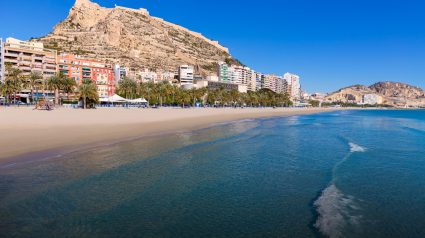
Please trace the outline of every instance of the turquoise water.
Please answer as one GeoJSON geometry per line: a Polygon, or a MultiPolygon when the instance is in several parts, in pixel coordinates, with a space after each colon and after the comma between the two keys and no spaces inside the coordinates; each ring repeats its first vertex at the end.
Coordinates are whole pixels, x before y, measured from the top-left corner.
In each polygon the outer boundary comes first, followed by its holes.
{"type": "Polygon", "coordinates": [[[175,134],[149,137],[71,153],[54,158],[0,168],[0,237],[425,237],[425,111],[376,110],[329,112],[317,114],[241,121],[219,125],[206,129],[175,134]]]}

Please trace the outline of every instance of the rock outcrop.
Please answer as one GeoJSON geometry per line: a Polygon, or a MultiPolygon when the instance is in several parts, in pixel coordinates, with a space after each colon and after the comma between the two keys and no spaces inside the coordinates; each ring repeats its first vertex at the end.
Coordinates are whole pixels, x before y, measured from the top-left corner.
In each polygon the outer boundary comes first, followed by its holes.
{"type": "Polygon", "coordinates": [[[133,9],[117,6],[113,8],[106,8],[87,0],[76,0],[66,19],[55,26],[53,32],[45,37],[37,39],[45,43],[46,48],[57,49],[59,53],[72,53],[82,55],[88,58],[93,58],[110,63],[118,64],[136,69],[148,69],[154,71],[175,71],[178,66],[184,64],[192,64],[201,75],[216,75],[214,70],[209,71],[206,69],[215,69],[210,65],[215,65],[219,61],[223,61],[227,58],[231,58],[227,48],[214,41],[208,39],[200,34],[159,18],[151,17],[146,9],[133,9]]]}
{"type": "Polygon", "coordinates": [[[324,99],[334,101],[362,101],[363,95],[368,94],[373,94],[377,95],[378,99],[378,103],[401,105],[407,105],[420,106],[425,105],[425,91],[420,88],[416,86],[412,86],[407,84],[394,82],[378,82],[368,87],[361,85],[356,85],[344,88],[330,94],[324,99]]]}
{"type": "Polygon", "coordinates": [[[325,96],[325,100],[336,101],[344,101],[361,102],[363,99],[363,95],[368,94],[373,94],[377,95],[378,103],[381,104],[381,103],[388,104],[393,104],[393,101],[390,99],[363,85],[354,85],[349,87],[343,88],[337,91],[330,94],[326,97],[325,96]]]}

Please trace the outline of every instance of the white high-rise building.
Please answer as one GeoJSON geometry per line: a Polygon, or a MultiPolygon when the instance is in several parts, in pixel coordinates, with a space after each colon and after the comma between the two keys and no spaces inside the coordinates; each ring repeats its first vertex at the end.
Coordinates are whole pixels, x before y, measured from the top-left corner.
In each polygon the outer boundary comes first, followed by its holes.
{"type": "Polygon", "coordinates": [[[232,66],[228,68],[228,82],[231,83],[238,84],[242,84],[242,67],[238,66],[232,66]]]}
{"type": "Polygon", "coordinates": [[[255,72],[255,91],[259,91],[262,87],[262,80],[263,74],[259,72],[255,72]]]}
{"type": "Polygon", "coordinates": [[[256,91],[256,78],[255,71],[253,70],[249,70],[247,74],[247,90],[254,91],[256,91]]]}
{"type": "Polygon", "coordinates": [[[192,66],[186,65],[181,65],[178,72],[180,85],[184,85],[193,84],[193,71],[194,71],[192,66]]]}
{"type": "Polygon", "coordinates": [[[294,74],[290,74],[289,72],[284,75],[284,79],[287,81],[288,85],[288,92],[292,100],[299,100],[301,97],[301,86],[299,80],[299,76],[298,76],[294,74]]]}
{"type": "Polygon", "coordinates": [[[113,71],[115,74],[115,81],[117,84],[120,79],[120,65],[116,64],[115,66],[114,64],[114,68],[113,71]]]}
{"type": "Polygon", "coordinates": [[[229,81],[228,76],[228,65],[226,63],[222,62],[218,62],[217,65],[217,77],[218,77],[220,82],[227,82],[229,81]]]}

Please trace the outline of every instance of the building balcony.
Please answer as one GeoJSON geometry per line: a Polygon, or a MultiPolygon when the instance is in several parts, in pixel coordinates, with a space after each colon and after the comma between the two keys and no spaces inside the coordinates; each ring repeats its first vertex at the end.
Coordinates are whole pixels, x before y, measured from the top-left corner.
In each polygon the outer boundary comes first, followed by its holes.
{"type": "Polygon", "coordinates": [[[4,56],[15,57],[17,58],[19,55],[19,53],[16,53],[6,52],[5,51],[4,56]]]}
{"type": "Polygon", "coordinates": [[[85,71],[90,71],[91,73],[91,69],[89,68],[84,68],[83,66],[82,70],[85,71]]]}
{"type": "Polygon", "coordinates": [[[56,71],[56,67],[55,67],[48,66],[44,68],[47,70],[52,71],[56,71]]]}
{"type": "Polygon", "coordinates": [[[31,67],[29,66],[20,65],[19,68],[21,70],[31,70],[31,67]]]}
{"type": "Polygon", "coordinates": [[[6,62],[17,63],[18,63],[18,60],[16,59],[12,59],[4,58],[4,60],[5,64],[6,62]]]}

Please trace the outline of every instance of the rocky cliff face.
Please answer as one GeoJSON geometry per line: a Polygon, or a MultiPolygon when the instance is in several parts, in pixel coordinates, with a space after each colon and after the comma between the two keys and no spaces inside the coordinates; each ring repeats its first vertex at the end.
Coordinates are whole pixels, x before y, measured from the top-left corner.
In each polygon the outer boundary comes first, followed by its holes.
{"type": "Polygon", "coordinates": [[[378,103],[391,104],[395,103],[390,99],[363,85],[352,85],[354,86],[347,87],[339,90],[330,94],[325,98],[326,100],[335,101],[354,101],[358,102],[363,100],[363,95],[368,94],[373,94],[377,95],[378,99],[378,103]]]}
{"type": "Polygon", "coordinates": [[[425,91],[418,87],[402,83],[390,82],[379,82],[368,87],[361,85],[356,85],[344,88],[330,94],[326,98],[327,100],[336,101],[342,100],[343,101],[349,100],[358,101],[362,101],[362,96],[365,94],[376,94],[378,97],[378,103],[392,104],[403,105],[413,105],[418,106],[425,105],[425,91]]]}
{"type": "Polygon", "coordinates": [[[203,75],[215,75],[215,63],[232,57],[228,54],[228,49],[220,45],[215,41],[210,40],[197,33],[158,18],[151,17],[146,9],[131,9],[123,7],[108,8],[102,7],[88,0],[76,0],[66,19],[55,26],[53,32],[44,38],[38,39],[45,43],[46,48],[56,49],[60,52],[72,53],[86,56],[88,58],[93,58],[110,63],[117,63],[121,65],[137,69],[148,69],[154,71],[175,71],[178,66],[184,64],[194,65],[196,70],[203,75]]]}
{"type": "Polygon", "coordinates": [[[416,86],[412,86],[407,84],[394,82],[378,82],[378,83],[371,85],[369,88],[383,95],[384,95],[392,100],[397,104],[417,105],[417,106],[421,105],[425,105],[425,91],[420,88],[416,86]]]}
{"type": "Polygon", "coordinates": [[[390,82],[380,82],[370,86],[369,88],[377,92],[389,97],[405,97],[414,99],[418,99],[424,97],[425,97],[425,91],[420,88],[416,86],[412,86],[407,84],[402,83],[390,82]]]}

